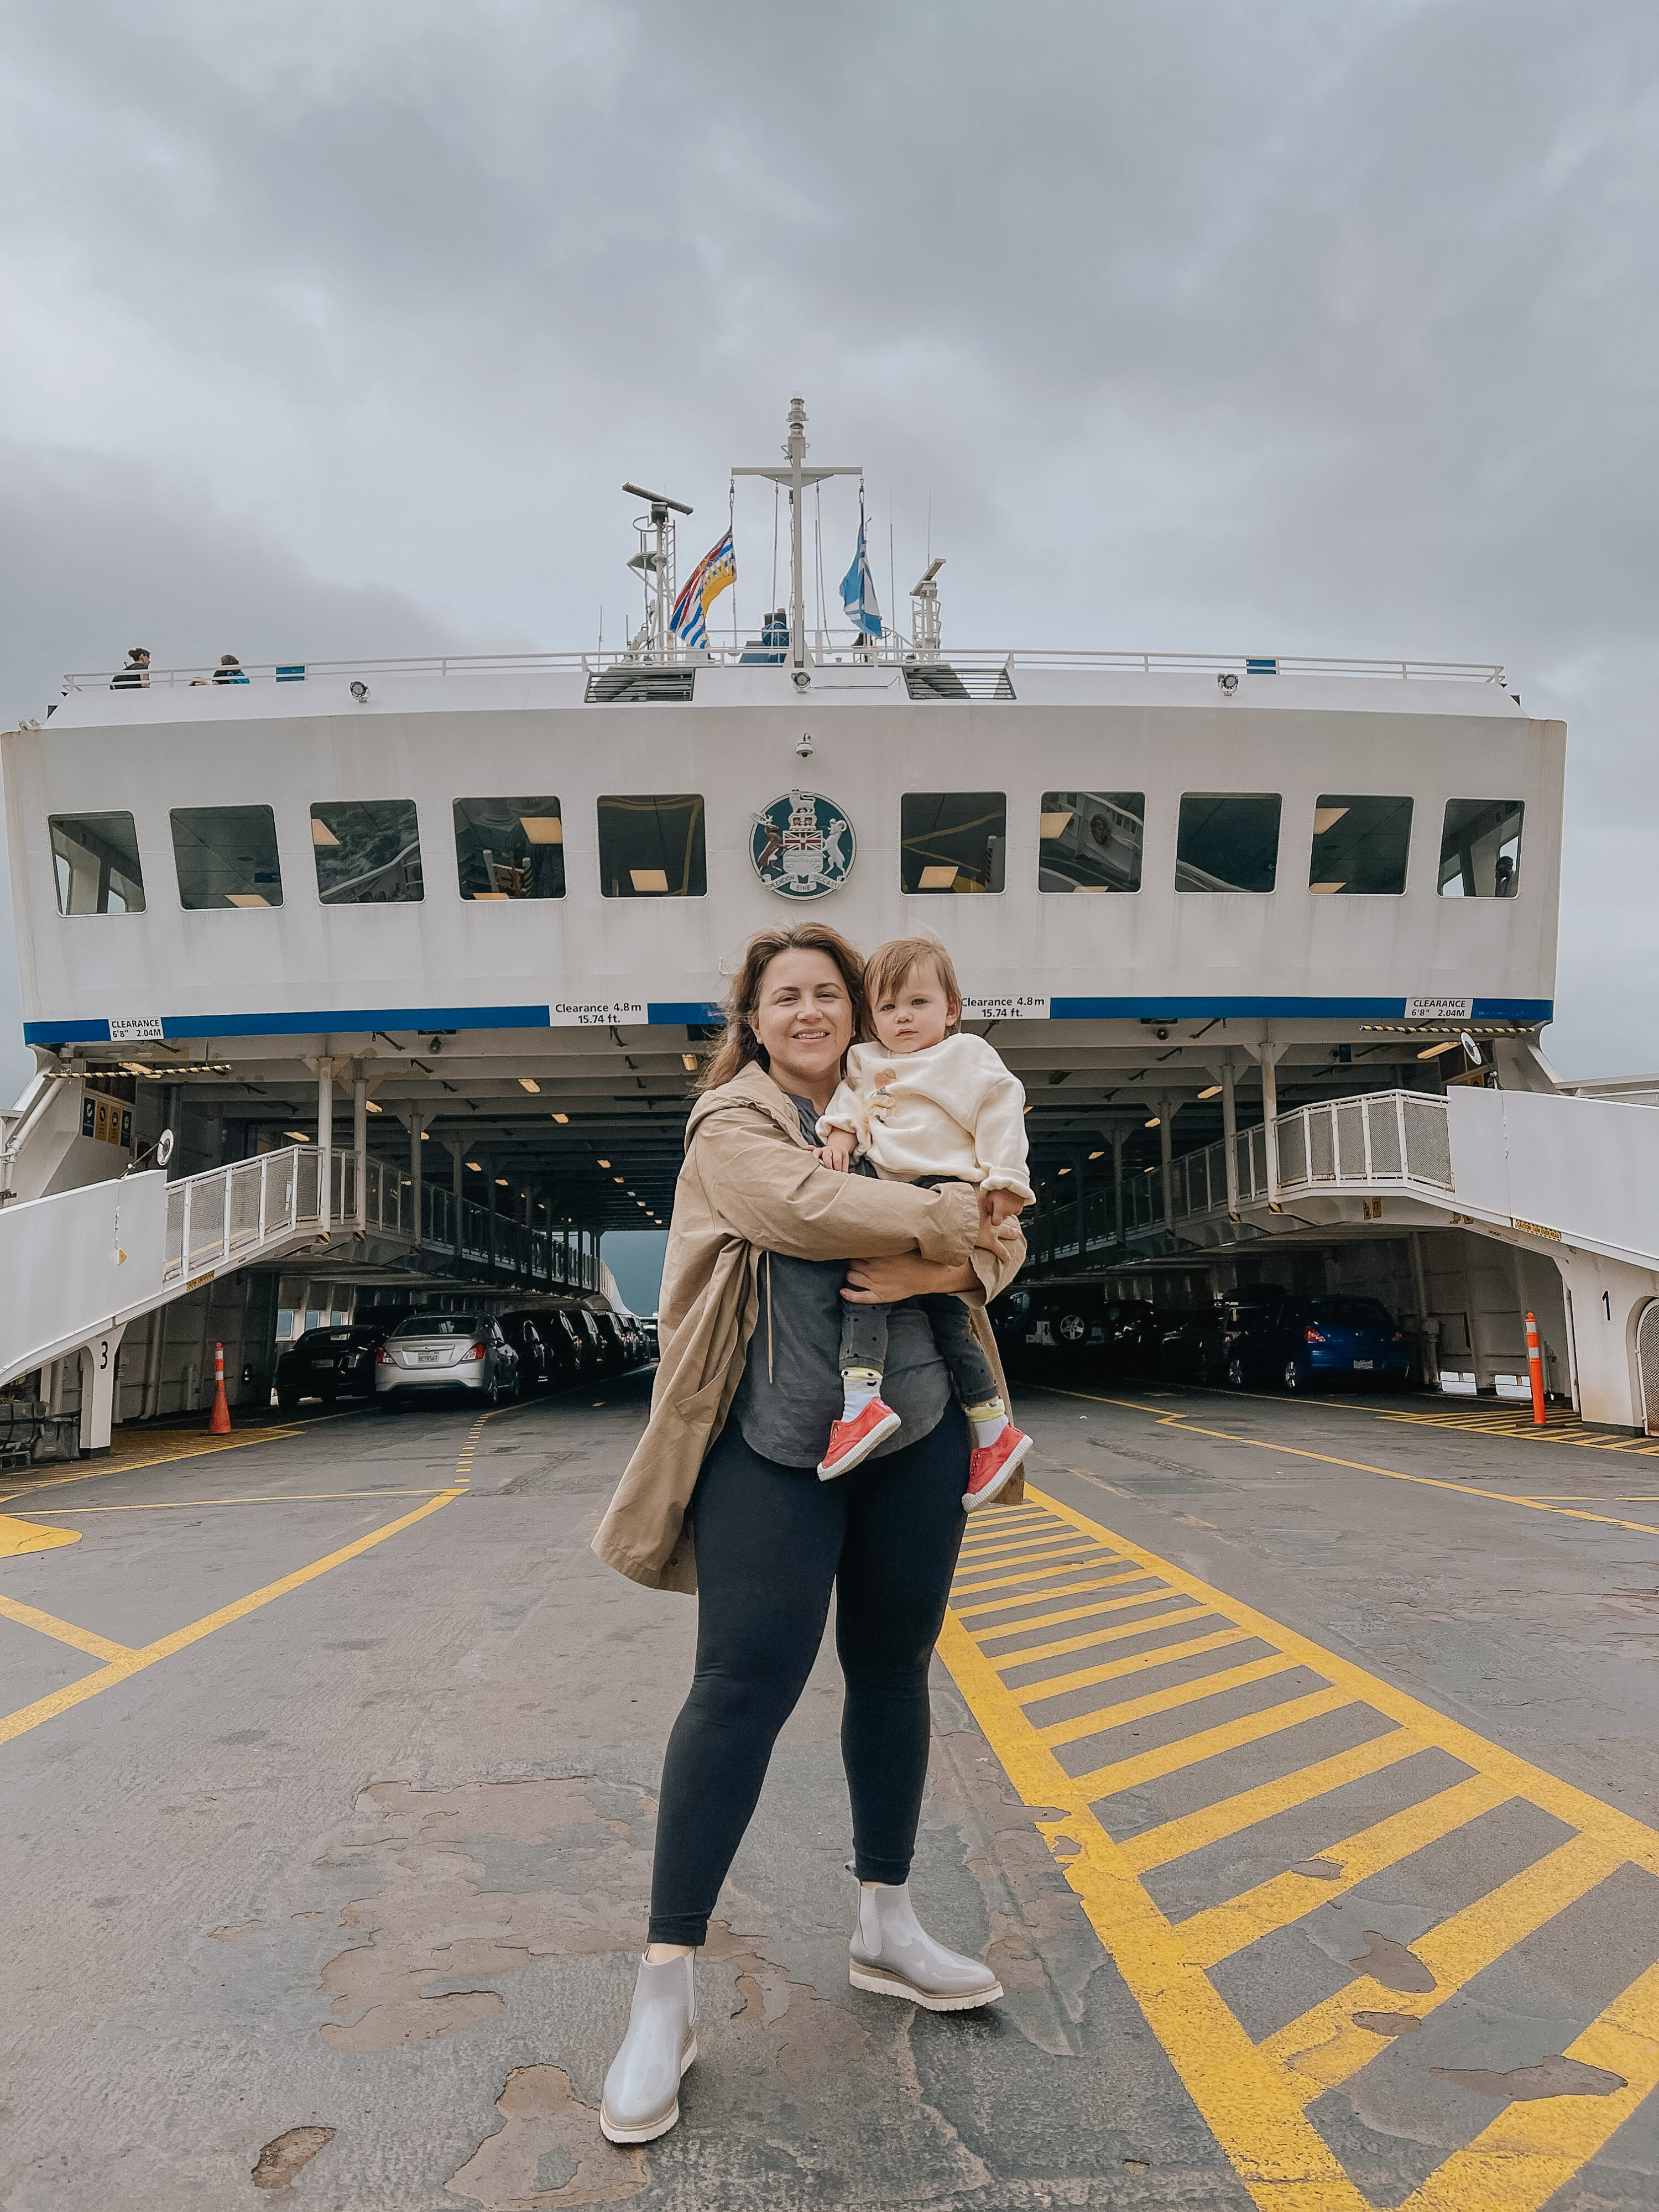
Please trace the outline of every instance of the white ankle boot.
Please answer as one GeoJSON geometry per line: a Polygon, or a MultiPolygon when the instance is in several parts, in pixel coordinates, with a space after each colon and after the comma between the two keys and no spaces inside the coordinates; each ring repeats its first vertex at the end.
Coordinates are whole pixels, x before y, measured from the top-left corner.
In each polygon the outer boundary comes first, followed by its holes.
{"type": "Polygon", "coordinates": [[[679,2118],[678,2089],[681,2079],[696,2056],[692,1954],[651,1966],[641,1957],[626,2036],[605,2079],[599,2116],[602,2132],[612,2143],[641,2144],[665,2133],[679,2118]]]}
{"type": "Polygon", "coordinates": [[[893,1996],[936,2012],[977,2008],[1003,1996],[1002,1987],[993,1972],[983,1963],[951,1952],[930,1937],[917,1920],[907,1884],[860,1886],[859,1918],[849,1947],[849,1979],[854,1988],[893,1996]]]}

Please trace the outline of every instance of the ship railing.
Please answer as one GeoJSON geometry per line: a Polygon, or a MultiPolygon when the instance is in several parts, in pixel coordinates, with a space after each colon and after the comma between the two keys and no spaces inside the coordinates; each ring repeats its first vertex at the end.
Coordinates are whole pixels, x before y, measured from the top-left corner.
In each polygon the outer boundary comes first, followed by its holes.
{"type": "Polygon", "coordinates": [[[1421,1188],[1431,1199],[1454,1193],[1448,1108],[1444,1099],[1396,1090],[1305,1105],[1274,1118],[1275,1172],[1269,1176],[1268,1131],[1261,1123],[1236,1133],[1232,1143],[1235,1188],[1227,1189],[1227,1139],[1176,1158],[1169,1169],[1169,1203],[1166,1209],[1164,1170],[1158,1166],[1124,1178],[1120,1228],[1114,1191],[1097,1189],[1075,1200],[1049,1200],[1026,1229],[1033,1265],[1109,1265],[1112,1249],[1165,1233],[1174,1226],[1295,1197],[1341,1189],[1421,1188]]]}
{"type": "MultiPolygon", "coordinates": [[[[920,655],[907,640],[896,635],[868,648],[854,635],[823,630],[812,633],[809,654],[815,665],[872,665],[899,670],[936,666],[1014,679],[1019,669],[1227,674],[1255,678],[1284,674],[1504,684],[1504,665],[1396,658],[1174,653],[1138,650],[951,647],[920,655]]],[[[227,704],[244,685],[399,676],[569,675],[588,678],[611,669],[735,665],[758,659],[752,644],[741,641],[696,651],[671,650],[667,654],[602,650],[471,655],[400,656],[303,663],[249,663],[233,684],[216,684],[212,669],[196,665],[149,670],[143,690],[173,689],[206,684],[227,704]]],[[[117,682],[120,672],[107,670],[70,672],[63,679],[64,694],[126,688],[117,682]]]]}
{"type": "Polygon", "coordinates": [[[162,1280],[165,1285],[196,1279],[321,1226],[321,1152],[316,1146],[290,1146],[181,1179],[168,1187],[162,1280]]]}

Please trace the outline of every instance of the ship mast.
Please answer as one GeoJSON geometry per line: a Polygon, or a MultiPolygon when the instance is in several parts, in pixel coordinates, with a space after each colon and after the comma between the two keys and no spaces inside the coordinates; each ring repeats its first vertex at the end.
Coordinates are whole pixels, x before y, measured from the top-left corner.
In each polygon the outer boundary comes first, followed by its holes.
{"type": "Polygon", "coordinates": [[[794,394],[790,402],[787,439],[783,449],[788,466],[735,467],[733,474],[763,477],[789,488],[791,507],[791,606],[790,631],[791,659],[799,681],[806,667],[803,543],[804,489],[834,476],[864,476],[862,465],[805,467],[807,447],[804,397],[794,394]]]}

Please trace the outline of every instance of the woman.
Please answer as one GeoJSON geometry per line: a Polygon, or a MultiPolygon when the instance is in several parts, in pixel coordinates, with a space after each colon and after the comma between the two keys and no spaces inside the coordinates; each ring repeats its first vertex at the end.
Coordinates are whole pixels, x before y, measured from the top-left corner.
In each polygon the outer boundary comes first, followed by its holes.
{"type": "Polygon", "coordinates": [[[690,1119],[661,1287],[659,1367],[648,1425],[593,1543],[598,1554],[637,1582],[700,1593],[696,1674],[665,1759],[649,1930],[625,2040],[606,2078],[600,2125],[614,2142],[652,2141],[678,2119],[678,2081],[696,2054],[692,1956],[761,1790],[775,1738],[799,1698],[818,1650],[833,1588],[846,1694],[842,1732],[860,1894],[848,1970],[854,1985],[943,2011],[979,2007],[1002,1994],[989,1968],[938,1945],[918,1924],[907,1886],[929,1748],[927,1675],[959,1547],[970,1439],[924,1316],[901,1309],[892,1316],[886,1389],[904,1427],[851,1474],[825,1484],[813,1472],[842,1397],[838,1361],[842,1297],[874,1304],[934,1291],[965,1293],[994,1364],[982,1306],[1015,1274],[1024,1255],[1018,1229],[982,1242],[977,1195],[961,1183],[929,1189],[834,1172],[816,1164],[816,1121],[833,1095],[863,1014],[862,962],[854,947],[827,925],[804,923],[762,932],[750,941],[730,998],[726,1033],[690,1119]]]}

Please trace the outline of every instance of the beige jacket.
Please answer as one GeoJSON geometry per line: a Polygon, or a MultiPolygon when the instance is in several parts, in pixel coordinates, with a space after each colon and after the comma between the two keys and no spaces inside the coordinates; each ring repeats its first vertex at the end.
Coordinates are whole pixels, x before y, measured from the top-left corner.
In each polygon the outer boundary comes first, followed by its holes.
{"type": "Polygon", "coordinates": [[[879,1176],[901,1181],[942,1176],[1013,1194],[1026,1206],[1035,1201],[1029,1178],[1024,1088],[985,1040],[975,1033],[958,1032],[912,1054],[895,1054],[876,1042],[853,1045],[847,1057],[846,1076],[817,1126],[821,1140],[835,1127],[850,1131],[879,1176]]]}
{"type": "MultiPolygon", "coordinates": [[[[648,1423],[592,1543],[598,1556],[641,1585],[691,1592],[697,1585],[685,1514],[705,1455],[720,1431],[738,1389],[760,1307],[757,1256],[763,1250],[809,1260],[897,1255],[911,1252],[948,1266],[970,1261],[981,1288],[965,1294],[980,1340],[1001,1382],[1001,1370],[983,1307],[1012,1280],[1024,1260],[1024,1241],[1012,1222],[983,1243],[975,1194],[958,1183],[926,1190],[822,1169],[803,1139],[795,1106],[756,1063],[697,1103],[688,1123],[686,1155],[678,1182],[659,1309],[659,1359],[648,1423]]],[[[1024,1494],[1018,1472],[1002,1495],[1006,1503],[1024,1494]]]]}

